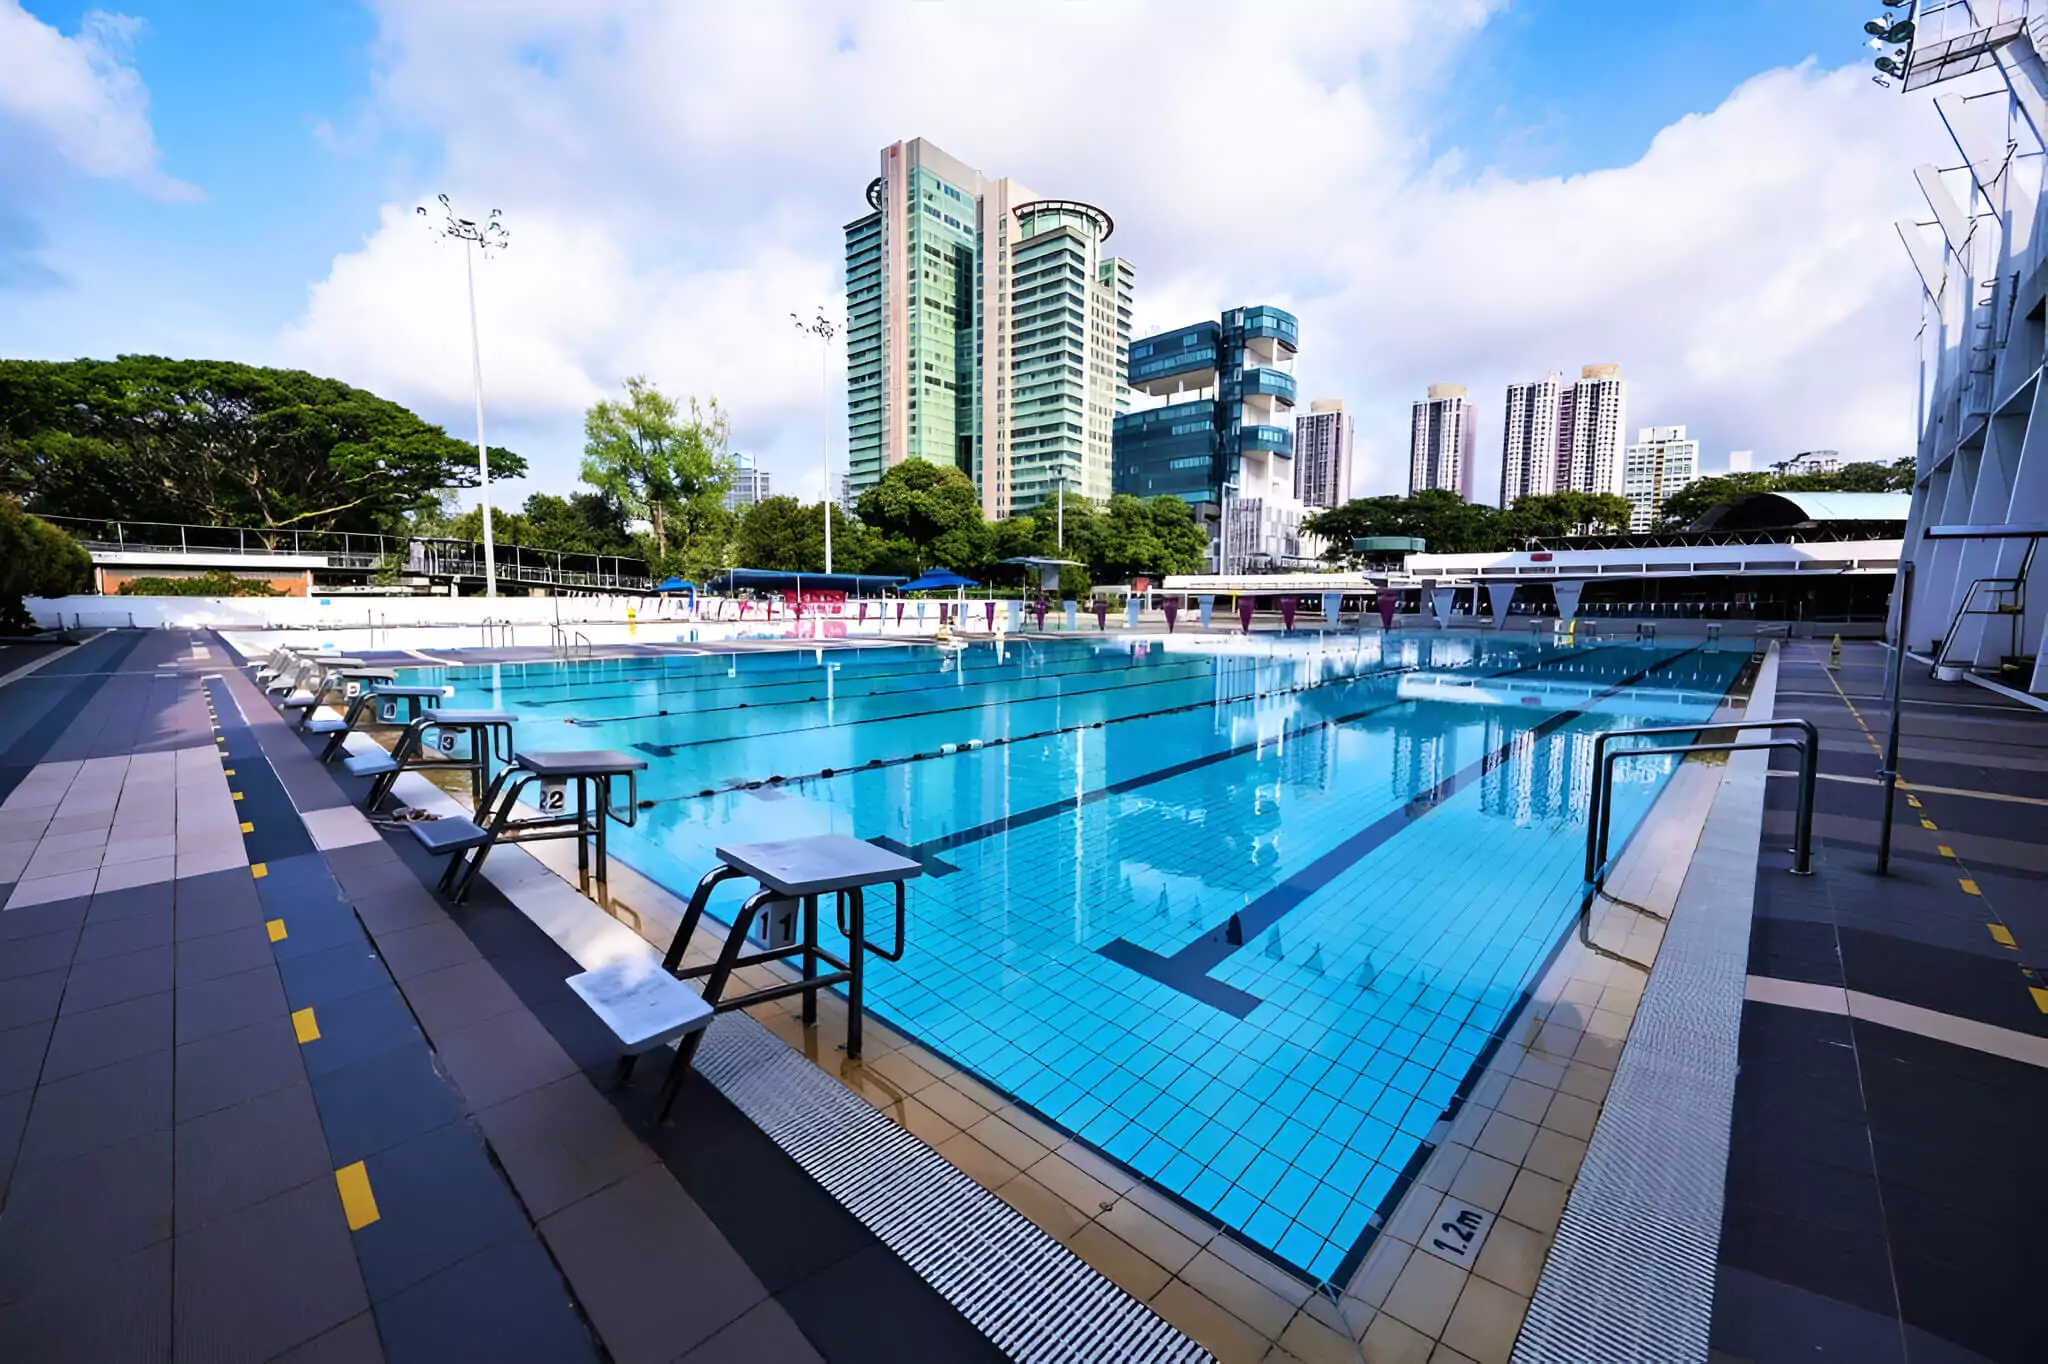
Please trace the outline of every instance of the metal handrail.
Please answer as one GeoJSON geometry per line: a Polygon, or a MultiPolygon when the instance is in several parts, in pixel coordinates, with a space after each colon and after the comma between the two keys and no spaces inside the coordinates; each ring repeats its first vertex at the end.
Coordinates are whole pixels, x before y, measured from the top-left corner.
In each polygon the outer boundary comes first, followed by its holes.
{"type": "Polygon", "coordinates": [[[1963,596],[1947,631],[1934,652],[1929,675],[1936,675],[1943,666],[1950,666],[1948,655],[1967,616],[2013,615],[2015,639],[2025,610],[2025,587],[2038,540],[2030,540],[2016,575],[1980,578],[1973,580],[1963,596]],[[1979,589],[1987,589],[1995,596],[2011,593],[2011,605],[1995,601],[1989,608],[1973,606],[1979,589]]]}
{"type": "Polygon", "coordinates": [[[1596,736],[1593,757],[1594,783],[1589,804],[1588,841],[1584,880],[1597,894],[1608,869],[1607,850],[1611,825],[1612,763],[1631,753],[1653,754],[1716,751],[1747,751],[1763,747],[1797,747],[1801,754],[1800,816],[1795,833],[1795,874],[1810,875],[1812,814],[1817,777],[1818,729],[1812,721],[1792,716],[1784,719],[1704,722],[1700,724],[1648,727],[1606,731],[1596,736]],[[1788,728],[1798,729],[1803,737],[1798,741],[1740,742],[1736,740],[1710,741],[1675,747],[1649,747],[1609,751],[1610,739],[1686,734],[1695,735],[1725,731],[1734,734],[1757,729],[1772,731],[1788,728]]]}

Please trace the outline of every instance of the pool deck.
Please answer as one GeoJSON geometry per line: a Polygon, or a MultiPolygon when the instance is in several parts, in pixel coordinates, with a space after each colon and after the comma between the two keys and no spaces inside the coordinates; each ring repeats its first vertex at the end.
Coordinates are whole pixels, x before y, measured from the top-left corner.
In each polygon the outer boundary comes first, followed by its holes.
{"type": "Polygon", "coordinates": [[[453,912],[433,895],[210,635],[116,630],[56,657],[0,690],[0,1359],[753,1360],[997,1358],[989,1342],[700,1079],[678,1105],[688,1122],[650,1133],[600,1089],[617,1051],[561,983],[576,967],[529,920],[488,891],[453,912]]]}
{"type": "MultiPolygon", "coordinates": [[[[1895,812],[1892,876],[1874,875],[1882,792],[1875,780],[1887,728],[1886,653],[1875,645],[1844,644],[1840,669],[1829,669],[1826,643],[1798,641],[1785,648],[1777,713],[1812,718],[1823,733],[1813,878],[1758,878],[1713,1327],[1716,1360],[2037,1361],[2048,1355],[2048,1245],[2040,1231],[2048,1210],[2048,785],[2048,715],[1984,689],[1931,682],[1924,664],[1906,663],[1900,770],[1906,786],[1895,812]]],[[[1771,781],[1761,864],[1782,868],[1795,782],[1771,781]]]]}

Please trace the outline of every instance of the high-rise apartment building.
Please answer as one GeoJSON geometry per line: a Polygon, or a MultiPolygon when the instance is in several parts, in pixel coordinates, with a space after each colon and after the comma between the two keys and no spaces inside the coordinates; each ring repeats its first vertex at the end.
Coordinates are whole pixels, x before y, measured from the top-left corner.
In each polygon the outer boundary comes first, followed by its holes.
{"type": "Polygon", "coordinates": [[[1665,501],[1699,477],[1699,444],[1687,438],[1685,425],[1641,428],[1637,441],[1625,448],[1621,494],[1631,503],[1630,528],[1631,532],[1650,531],[1665,501]]]}
{"type": "Polygon", "coordinates": [[[1581,378],[1560,396],[1557,455],[1552,491],[1576,491],[1590,493],[1621,493],[1627,391],[1618,365],[1590,365],[1582,367],[1581,378]]]}
{"type": "Polygon", "coordinates": [[[1409,494],[1434,489],[1451,491],[1471,500],[1476,435],[1475,410],[1464,386],[1455,384],[1431,384],[1426,399],[1413,405],[1409,494]]]}
{"type": "Polygon", "coordinates": [[[1783,461],[1776,462],[1771,465],[1772,472],[1782,475],[1821,474],[1839,472],[1847,466],[1837,450],[1823,449],[1800,452],[1783,461]]]}
{"type": "Polygon", "coordinates": [[[1129,388],[1166,403],[1116,417],[1114,490],[1144,497],[1169,494],[1187,499],[1210,534],[1210,566],[1213,571],[1237,572],[1300,558],[1301,502],[1295,497],[1295,428],[1286,422],[1295,405],[1295,381],[1288,368],[1298,348],[1298,322],[1290,313],[1269,306],[1231,308],[1217,322],[1202,322],[1138,340],[1130,346],[1129,388]]]}
{"type": "Polygon", "coordinates": [[[1558,458],[1559,422],[1564,386],[1561,374],[1553,372],[1541,379],[1525,383],[1512,383],[1507,387],[1504,419],[1502,469],[1499,505],[1507,509],[1524,497],[1545,495],[1554,492],[1558,458]]]}
{"type": "Polygon", "coordinates": [[[878,482],[884,469],[911,457],[952,464],[972,476],[991,519],[1031,510],[1062,488],[1104,501],[1112,490],[1112,422],[1126,406],[1133,270],[1102,249],[1114,229],[1107,212],[1073,200],[1043,199],[1013,180],[987,177],[920,138],[885,147],[867,196],[871,211],[845,226],[848,360],[849,480],[854,498],[878,482]]]}
{"type": "Polygon", "coordinates": [[[1294,495],[1306,508],[1332,509],[1351,499],[1352,480],[1353,426],[1351,417],[1344,411],[1341,399],[1312,400],[1309,411],[1297,416],[1294,453],[1294,495]]]}
{"type": "Polygon", "coordinates": [[[751,455],[737,455],[733,482],[723,498],[725,509],[729,512],[741,513],[771,496],[771,479],[768,471],[761,469],[751,455]]]}

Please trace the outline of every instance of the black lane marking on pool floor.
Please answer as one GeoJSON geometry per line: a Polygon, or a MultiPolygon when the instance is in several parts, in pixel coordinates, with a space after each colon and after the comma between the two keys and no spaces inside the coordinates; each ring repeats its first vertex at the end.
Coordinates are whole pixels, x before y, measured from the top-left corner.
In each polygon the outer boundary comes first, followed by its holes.
{"type": "MultiPolygon", "coordinates": [[[[982,687],[998,682],[1097,676],[1128,672],[1155,665],[1128,662],[1027,672],[1017,665],[1022,661],[971,663],[964,671],[966,682],[950,680],[956,673],[940,672],[933,657],[917,670],[841,673],[842,685],[855,688],[864,683],[898,677],[922,679],[923,685],[850,690],[835,697],[841,701],[897,696],[913,696],[928,691],[982,687]]],[[[813,663],[806,676],[784,680],[768,680],[763,676],[719,679],[719,685],[702,687],[656,686],[652,699],[685,698],[729,690],[751,695],[801,686],[817,690],[824,684],[813,663]]],[[[547,708],[616,699],[639,699],[634,691],[569,695],[547,700],[529,696],[530,691],[568,690],[579,683],[523,685],[520,705],[547,708]]],[[[824,701],[822,694],[742,703],[748,709],[824,701]]],[[[683,709],[655,714],[711,714],[737,709],[743,705],[687,706],[683,709]]],[[[594,717],[601,720],[651,718],[647,712],[633,715],[594,717]]],[[[633,679],[597,678],[600,683],[633,679]]],[[[642,682],[657,681],[652,675],[642,682]]]]}
{"type": "Polygon", "coordinates": [[[1367,826],[1231,915],[1223,922],[1169,955],[1162,955],[1119,937],[1096,950],[1106,958],[1241,1020],[1264,1001],[1248,992],[1212,978],[1210,972],[1366,856],[1433,809],[1508,760],[1517,745],[1527,739],[1542,739],[1584,716],[1592,706],[1697,651],[1689,649],[1617,681],[1581,707],[1556,712],[1367,826]]]}
{"type": "MultiPolygon", "coordinates": [[[[899,844],[890,849],[922,862],[937,854],[1012,832],[1116,795],[1130,792],[1251,753],[1274,740],[1268,738],[1226,748],[1086,791],[1080,795],[1007,814],[999,818],[906,846],[899,844]]],[[[1406,703],[1398,697],[1349,713],[1320,719],[1284,730],[1280,739],[1292,740],[1325,728],[1354,723],[1406,703]]],[[[1311,684],[1301,690],[1363,682],[1413,672],[1415,668],[1403,667],[1311,684]]],[[[1499,673],[1478,675],[1475,680],[1490,680],[1514,676],[1562,660],[1554,658],[1499,673]]],[[[1125,718],[1132,720],[1211,706],[1213,701],[1125,718]]],[[[1600,646],[1576,652],[1577,659],[1617,646],[1600,646]]],[[[1008,742],[1022,742],[1043,736],[1029,735],[1008,742]]]]}
{"type": "MultiPolygon", "coordinates": [[[[1112,676],[1135,668],[1094,669],[1056,675],[1061,677],[1108,678],[1104,685],[1061,689],[1034,696],[1011,698],[1005,705],[1050,701],[1140,687],[1206,680],[1208,659],[1192,660],[1183,675],[1127,681],[1112,676]]],[[[901,713],[858,717],[825,724],[795,725],[775,731],[776,735],[810,732],[985,709],[989,701],[977,697],[952,705],[912,708],[901,713]]],[[[668,712],[572,718],[565,722],[583,727],[656,718],[681,718],[730,712],[743,708],[755,713],[786,705],[824,705],[828,697],[812,696],[800,701],[792,700],[668,712]]],[[[945,694],[990,684],[977,682],[949,685],[942,683],[928,687],[832,698],[837,704],[850,705],[863,700],[882,698],[916,699],[932,693],[945,694]]],[[[669,747],[688,748],[743,741],[764,736],[758,733],[741,733],[678,741],[669,747]]],[[[1007,681],[1029,680],[1043,674],[1001,679],[1007,681]]]]}

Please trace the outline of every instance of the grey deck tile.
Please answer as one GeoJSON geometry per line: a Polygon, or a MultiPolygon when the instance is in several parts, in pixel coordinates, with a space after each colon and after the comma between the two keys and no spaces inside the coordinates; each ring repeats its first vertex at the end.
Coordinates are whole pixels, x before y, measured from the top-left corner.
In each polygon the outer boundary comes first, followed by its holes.
{"type": "Polygon", "coordinates": [[[636,1135],[614,1107],[579,1073],[510,1099],[478,1114],[478,1120],[526,1206],[535,1219],[542,1219],[656,1162],[656,1154],[636,1135]]]}
{"type": "Polygon", "coordinates": [[[284,1017],[288,1010],[275,966],[267,964],[258,968],[179,989],[176,1035],[180,1045],[270,1018],[284,1017]]]}
{"type": "Polygon", "coordinates": [[[274,960],[267,931],[262,926],[243,926],[210,936],[179,941],[176,946],[176,980],[180,988],[271,964],[274,960]]]}
{"type": "Polygon", "coordinates": [[[74,962],[60,1010],[65,1015],[92,1010],[145,995],[171,990],[174,980],[172,951],[167,942],[120,955],[74,962]]]}
{"type": "Polygon", "coordinates": [[[395,931],[376,932],[376,945],[394,979],[404,982],[416,976],[468,962],[480,962],[482,957],[456,924],[444,918],[441,922],[395,931]]]}
{"type": "Polygon", "coordinates": [[[368,1302],[331,1172],[306,1184],[175,1238],[175,1346],[180,1359],[265,1359],[314,1339],[367,1310],[368,1302]]]}
{"type": "Polygon", "coordinates": [[[766,1299],[766,1289],[665,1167],[657,1163],[546,1218],[539,1229],[611,1354],[621,1364],[669,1360],[713,1336],[766,1299]]]}
{"type": "Polygon", "coordinates": [[[171,1243],[167,1240],[120,1260],[108,1262],[57,1284],[48,1292],[0,1310],[0,1359],[31,1361],[122,1361],[127,1364],[169,1360],[171,1344],[171,1243]]]}
{"type": "Polygon", "coordinates": [[[306,1069],[290,1021],[273,1017],[176,1048],[174,1103],[176,1120],[182,1123],[305,1081],[306,1069]]]}
{"type": "Polygon", "coordinates": [[[60,969],[0,981],[0,1030],[9,1029],[55,1017],[59,1008],[68,974],[67,970],[60,969]]]}
{"type": "Polygon", "coordinates": [[[446,1034],[435,1041],[443,1064],[457,1083],[472,1111],[481,1111],[516,1096],[580,1072],[574,1060],[530,1013],[516,1011],[446,1034]]]}
{"type": "Polygon", "coordinates": [[[40,1170],[11,1191],[0,1227],[0,1302],[13,1302],[47,1290],[55,1283],[168,1238],[171,1233],[172,1165],[170,1132],[159,1130],[40,1170]]]}
{"type": "Polygon", "coordinates": [[[17,1166],[18,1175],[170,1126],[172,1057],[168,1049],[39,1086],[23,1139],[17,1166]]]}
{"type": "Polygon", "coordinates": [[[59,1014],[43,1065],[41,1079],[45,1084],[108,1065],[170,1048],[173,1012],[171,991],[166,990],[87,1010],[59,1014]]]}
{"type": "Polygon", "coordinates": [[[97,922],[89,918],[80,936],[74,960],[81,963],[138,952],[148,948],[167,946],[172,940],[173,926],[171,913],[167,910],[135,914],[107,922],[97,922]]]}
{"type": "Polygon", "coordinates": [[[332,1172],[311,1089],[299,1083],[182,1123],[175,1129],[177,1226],[180,1234],[332,1172]]]}

